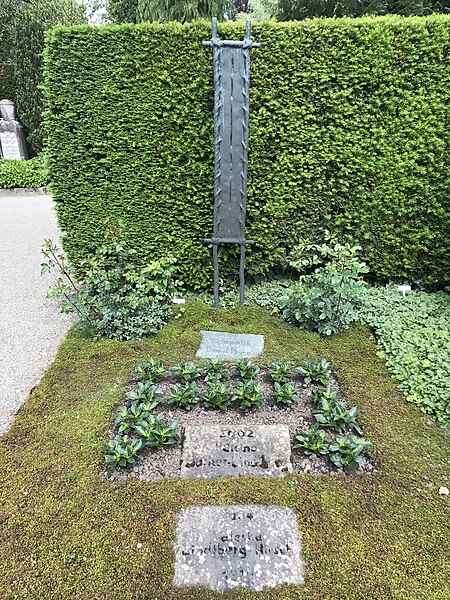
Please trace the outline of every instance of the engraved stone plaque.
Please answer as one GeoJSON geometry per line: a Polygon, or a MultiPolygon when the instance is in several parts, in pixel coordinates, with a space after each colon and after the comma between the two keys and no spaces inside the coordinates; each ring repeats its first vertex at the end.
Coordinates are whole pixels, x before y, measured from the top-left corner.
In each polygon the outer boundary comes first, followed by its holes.
{"type": "Polygon", "coordinates": [[[283,584],[304,584],[304,564],[302,558],[302,546],[295,513],[291,509],[284,507],[249,505],[237,505],[235,506],[214,506],[194,507],[183,510],[178,519],[175,549],[175,569],[174,584],[179,587],[202,586],[219,592],[235,588],[245,588],[255,591],[283,584]]]}
{"type": "Polygon", "coordinates": [[[0,133],[0,142],[3,155],[4,159],[15,160],[19,160],[22,158],[20,153],[19,142],[16,133],[12,131],[6,131],[0,133]]]}
{"type": "Polygon", "coordinates": [[[181,466],[181,478],[213,478],[227,476],[251,475],[260,476],[280,476],[292,471],[289,430],[287,425],[256,425],[248,426],[215,425],[211,426],[186,426],[183,447],[181,466]]]}
{"type": "Polygon", "coordinates": [[[249,334],[242,334],[208,331],[199,331],[202,335],[202,339],[200,347],[197,352],[197,356],[203,358],[235,359],[255,357],[263,351],[264,345],[264,339],[263,335],[249,334]]]}

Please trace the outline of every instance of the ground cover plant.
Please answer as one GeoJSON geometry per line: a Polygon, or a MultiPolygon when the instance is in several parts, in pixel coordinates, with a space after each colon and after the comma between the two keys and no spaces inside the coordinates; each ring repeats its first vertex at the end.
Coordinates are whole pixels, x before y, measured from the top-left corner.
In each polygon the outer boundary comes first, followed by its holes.
{"type": "MultiPolygon", "coordinates": [[[[18,414],[9,432],[0,439],[1,597],[58,598],[169,598],[173,600],[214,600],[219,595],[205,589],[175,589],[172,585],[176,517],[181,509],[197,505],[255,504],[288,506],[296,512],[304,546],[306,585],[264,590],[264,600],[302,600],[382,598],[445,600],[450,595],[448,497],[438,495],[439,486],[449,486],[448,437],[445,432],[427,423],[427,417],[406,402],[388,372],[368,329],[355,325],[343,334],[326,338],[294,328],[255,306],[216,310],[200,303],[188,302],[184,314],[169,323],[154,336],[138,341],[94,340],[80,330],[70,332],[51,367],[18,414]],[[202,328],[234,332],[265,333],[265,346],[260,365],[280,361],[298,364],[308,358],[317,361],[325,355],[338,373],[340,386],[351,404],[358,407],[365,436],[373,442],[378,473],[326,476],[302,474],[279,478],[156,481],[150,483],[130,478],[115,486],[100,477],[111,420],[127,391],[130,374],[145,355],[170,365],[195,360],[202,328]]],[[[232,600],[251,600],[256,594],[236,589],[227,595],[232,600]]]]}
{"type": "MultiPolygon", "coordinates": [[[[303,464],[305,471],[328,472],[331,464],[350,470],[362,465],[369,471],[371,464],[363,462],[362,452],[373,447],[365,438],[350,437],[355,433],[362,434],[357,418],[357,406],[350,407],[332,383],[331,364],[323,357],[320,361],[306,360],[297,366],[285,361],[275,361],[264,367],[247,358],[234,361],[209,360],[205,363],[180,361],[176,366],[165,367],[161,361],[150,358],[145,362],[138,364],[133,372],[135,376],[130,385],[132,389],[125,394],[126,404],[120,405],[112,428],[105,460],[109,467],[136,467],[131,474],[143,479],[179,476],[178,468],[181,462],[181,449],[175,449],[164,457],[165,467],[159,465],[160,456],[148,451],[137,465],[136,458],[140,450],[172,445],[182,441],[184,424],[200,425],[212,418],[204,412],[209,410],[223,412],[213,417],[214,424],[241,423],[243,414],[248,413],[247,421],[272,422],[274,415],[266,412],[282,408],[274,421],[290,425],[293,438],[297,414],[303,423],[316,423],[311,430],[313,436],[318,426],[324,428],[322,439],[326,445],[316,452],[309,452],[312,446],[305,446],[306,453],[329,458],[328,469],[316,461],[303,464]],[[165,442],[156,443],[155,428],[158,424],[165,433],[165,442]],[[286,409],[297,404],[302,406],[289,414],[286,409]],[[172,421],[164,421],[164,411],[169,411],[172,421]],[[155,372],[158,372],[158,385],[155,385],[155,372]]],[[[107,473],[107,479],[114,480],[122,478],[120,473],[107,473]]],[[[292,448],[303,448],[297,435],[292,448]]],[[[294,456],[294,467],[298,464],[294,456]]]]}
{"type": "Polygon", "coordinates": [[[23,188],[38,188],[46,186],[49,182],[49,176],[45,161],[43,154],[28,160],[9,160],[0,158],[0,189],[23,188]]]}

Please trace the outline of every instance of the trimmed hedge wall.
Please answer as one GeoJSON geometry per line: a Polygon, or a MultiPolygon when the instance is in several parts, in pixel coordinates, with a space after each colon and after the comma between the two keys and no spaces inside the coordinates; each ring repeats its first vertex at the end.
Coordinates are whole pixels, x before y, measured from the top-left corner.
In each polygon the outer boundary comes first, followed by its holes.
{"type": "MultiPolygon", "coordinates": [[[[448,279],[450,240],[450,160],[450,105],[449,16],[418,18],[384,17],[253,24],[253,38],[263,45],[252,53],[252,67],[247,237],[256,241],[248,251],[247,269],[250,275],[264,275],[284,266],[289,249],[301,239],[320,241],[326,228],[337,233],[341,238],[359,243],[374,275],[379,278],[404,278],[434,283],[448,279]]],[[[212,233],[213,182],[212,53],[200,43],[210,37],[210,23],[198,22],[191,24],[154,24],[60,28],[48,32],[45,59],[49,169],[60,225],[67,233],[63,245],[75,264],[101,242],[103,220],[112,214],[125,221],[129,238],[141,261],[172,250],[179,259],[185,282],[194,286],[211,285],[210,249],[201,242],[212,233]]],[[[243,38],[244,23],[219,24],[220,37],[243,38]]],[[[236,252],[232,247],[222,250],[223,265],[232,273],[236,252]]]]}
{"type": "Polygon", "coordinates": [[[23,188],[36,188],[45,187],[48,183],[48,173],[45,162],[45,156],[42,154],[28,160],[7,160],[0,157],[0,189],[23,188]]]}
{"type": "Polygon", "coordinates": [[[15,97],[14,84],[14,68],[12,63],[0,63],[0,100],[4,99],[8,99],[14,101],[15,97]]]}

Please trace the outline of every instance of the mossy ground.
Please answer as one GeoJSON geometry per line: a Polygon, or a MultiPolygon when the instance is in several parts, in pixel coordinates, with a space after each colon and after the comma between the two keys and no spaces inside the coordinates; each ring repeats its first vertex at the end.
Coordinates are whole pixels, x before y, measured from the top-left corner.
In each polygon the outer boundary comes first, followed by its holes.
{"type": "Polygon", "coordinates": [[[10,430],[0,441],[0,539],[0,598],[74,598],[198,600],[224,597],[203,589],[179,589],[172,587],[175,526],[178,510],[192,505],[241,503],[291,506],[296,512],[304,543],[306,582],[304,586],[276,588],[255,594],[240,590],[224,595],[231,599],[374,599],[443,600],[450,597],[450,500],[437,492],[449,474],[447,434],[428,422],[425,416],[405,401],[376,353],[376,346],[367,329],[358,326],[329,340],[292,328],[257,307],[216,310],[191,301],[180,318],[172,321],[157,336],[138,342],[93,341],[81,333],[71,332],[39,386],[33,391],[10,430]],[[300,360],[325,356],[331,360],[347,398],[359,407],[364,433],[375,445],[373,457],[380,471],[377,475],[327,476],[298,475],[282,479],[243,478],[206,481],[177,480],[149,483],[132,480],[114,486],[100,478],[107,432],[134,365],[149,355],[171,364],[181,359],[193,359],[200,340],[200,328],[265,334],[265,349],[258,361],[263,364],[275,359],[300,360]]]}

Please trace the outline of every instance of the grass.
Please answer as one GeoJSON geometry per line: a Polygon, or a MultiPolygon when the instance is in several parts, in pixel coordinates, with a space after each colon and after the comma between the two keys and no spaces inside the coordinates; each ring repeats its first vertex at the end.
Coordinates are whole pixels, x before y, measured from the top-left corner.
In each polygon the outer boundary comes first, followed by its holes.
{"type": "Polygon", "coordinates": [[[11,430],[0,440],[0,598],[150,599],[207,600],[224,596],[204,589],[179,589],[172,586],[176,515],[180,509],[194,505],[259,504],[288,506],[295,509],[303,538],[307,580],[304,586],[283,586],[255,594],[240,590],[224,595],[230,599],[260,598],[265,600],[338,599],[385,599],[444,600],[450,596],[449,542],[450,538],[449,497],[438,495],[439,486],[448,484],[448,434],[432,425],[416,407],[407,404],[376,353],[376,346],[367,329],[359,326],[327,340],[296,329],[254,306],[216,310],[203,304],[190,301],[181,316],[166,326],[157,336],[136,342],[92,341],[81,333],[72,331],[61,346],[56,359],[17,416],[11,430]],[[169,363],[195,358],[200,328],[265,334],[265,349],[258,362],[327,357],[337,369],[341,385],[350,402],[357,405],[365,434],[375,445],[373,458],[380,470],[378,475],[326,476],[297,475],[288,477],[299,482],[293,487],[284,479],[169,480],[149,483],[134,480],[112,485],[100,478],[107,433],[133,367],[149,355],[169,363]]]}

